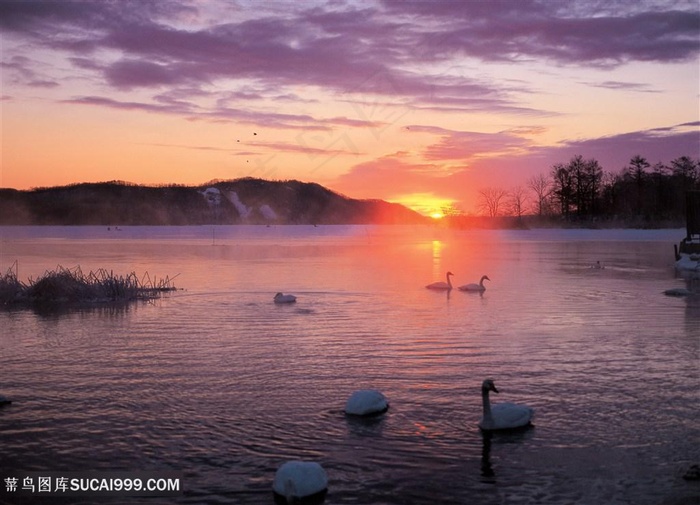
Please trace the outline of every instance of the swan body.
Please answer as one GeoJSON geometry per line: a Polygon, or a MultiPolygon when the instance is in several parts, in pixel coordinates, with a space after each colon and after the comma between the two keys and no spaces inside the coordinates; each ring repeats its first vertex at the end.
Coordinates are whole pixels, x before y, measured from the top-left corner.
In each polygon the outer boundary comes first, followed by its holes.
{"type": "Polygon", "coordinates": [[[458,289],[464,291],[471,291],[482,292],[486,290],[484,284],[484,280],[490,280],[488,276],[484,275],[481,278],[479,283],[472,283],[460,286],[458,289]]]}
{"type": "Polygon", "coordinates": [[[442,281],[432,283],[426,286],[427,289],[442,290],[451,290],[453,286],[449,277],[454,275],[453,273],[448,271],[446,274],[446,282],[440,282],[442,281]]]}
{"type": "Polygon", "coordinates": [[[491,406],[489,396],[490,391],[497,393],[499,392],[492,379],[488,379],[483,382],[482,388],[483,416],[478,426],[484,431],[505,430],[510,430],[525,427],[530,425],[534,414],[534,410],[528,406],[509,403],[502,403],[491,406]]]}
{"type": "Polygon", "coordinates": [[[360,416],[370,416],[380,414],[388,410],[389,406],[387,399],[381,392],[371,389],[357,390],[350,396],[346,403],[345,410],[345,414],[360,416]]]}
{"type": "Polygon", "coordinates": [[[0,406],[8,405],[12,403],[13,402],[1,394],[0,396],[0,406]]]}
{"type": "Polygon", "coordinates": [[[275,497],[275,501],[279,503],[296,503],[317,496],[322,497],[327,492],[328,481],[327,474],[321,465],[315,462],[289,461],[279,467],[275,475],[273,483],[273,490],[275,497]]]}
{"type": "Polygon", "coordinates": [[[296,298],[294,295],[286,294],[286,295],[280,292],[275,295],[274,299],[274,303],[280,304],[287,303],[292,303],[296,302],[296,298]]]}
{"type": "Polygon", "coordinates": [[[691,291],[685,288],[674,288],[666,290],[665,289],[664,294],[667,296],[671,296],[680,297],[689,296],[693,294],[691,291]]]}

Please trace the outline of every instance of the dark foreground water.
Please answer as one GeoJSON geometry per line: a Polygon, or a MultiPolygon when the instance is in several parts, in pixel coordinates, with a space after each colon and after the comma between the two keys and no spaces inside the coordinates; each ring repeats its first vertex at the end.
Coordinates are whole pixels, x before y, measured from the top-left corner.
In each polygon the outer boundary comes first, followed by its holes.
{"type": "MultiPolygon", "coordinates": [[[[688,504],[700,501],[700,483],[681,478],[691,464],[700,462],[700,304],[698,300],[663,296],[664,289],[685,286],[673,269],[673,247],[684,231],[504,231],[452,232],[438,228],[360,227],[253,227],[129,228],[119,231],[96,228],[0,228],[0,267],[4,271],[17,259],[20,278],[34,277],[57,265],[172,278],[181,290],[151,304],[62,311],[0,310],[0,392],[15,402],[0,409],[0,487],[6,474],[19,471],[154,470],[182,472],[185,492],[179,497],[107,499],[86,495],[60,503],[271,504],[274,470],[287,459],[320,461],[330,477],[326,504],[688,504]],[[491,376],[502,391],[492,400],[525,403],[536,409],[535,427],[525,432],[483,438],[476,425],[481,414],[480,383],[491,376]],[[388,413],[370,423],[344,417],[344,403],[353,390],[366,387],[382,389],[392,405],[388,413]],[[442,279],[451,269],[455,285],[478,281],[483,273],[492,278],[484,294],[430,292],[423,285],[442,279]],[[296,305],[275,306],[271,299],[278,290],[298,295],[296,305]]],[[[0,492],[0,503],[55,503],[54,498],[23,499],[0,492]]]]}

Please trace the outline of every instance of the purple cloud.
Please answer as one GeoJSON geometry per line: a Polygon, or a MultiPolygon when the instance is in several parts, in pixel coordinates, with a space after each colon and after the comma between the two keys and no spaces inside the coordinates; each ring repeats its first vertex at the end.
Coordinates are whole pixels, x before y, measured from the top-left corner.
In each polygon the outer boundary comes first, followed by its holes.
{"type": "MultiPolygon", "coordinates": [[[[437,53],[443,57],[462,54],[488,61],[514,61],[545,58],[561,64],[588,64],[598,66],[614,66],[631,61],[651,61],[662,62],[687,61],[696,57],[700,48],[700,13],[695,5],[670,2],[650,5],[641,2],[632,6],[629,2],[583,3],[552,0],[547,1],[525,0],[520,1],[498,0],[487,2],[433,2],[388,0],[384,3],[390,12],[398,16],[416,16],[444,25],[439,33],[424,34],[422,47],[437,43],[437,53]]],[[[428,59],[432,57],[427,51],[419,54],[428,59]]]]}
{"type": "Polygon", "coordinates": [[[129,89],[137,87],[159,86],[180,84],[186,81],[186,75],[168,65],[153,63],[141,60],[121,60],[105,68],[105,76],[108,82],[116,88],[129,89]]]}
{"type": "Polygon", "coordinates": [[[427,147],[423,153],[425,159],[435,163],[461,161],[464,165],[488,167],[490,171],[495,167],[528,167],[530,171],[537,167],[546,172],[555,163],[564,162],[576,155],[597,159],[606,170],[614,172],[626,165],[630,158],[639,154],[654,162],[668,162],[673,158],[684,155],[700,160],[700,121],[678,125],[620,134],[591,139],[565,141],[556,146],[536,147],[530,137],[543,133],[542,128],[522,128],[493,133],[446,130],[438,127],[410,126],[410,132],[434,133],[440,139],[427,147]]]}
{"type": "Polygon", "coordinates": [[[578,141],[571,141],[553,152],[559,153],[563,161],[567,161],[570,157],[580,153],[587,158],[597,158],[606,171],[615,172],[628,165],[631,158],[638,154],[646,158],[652,165],[660,162],[667,163],[680,156],[689,156],[695,159],[700,159],[700,121],[664,128],[658,128],[615,135],[594,139],[578,141]]]}
{"type": "Polygon", "coordinates": [[[38,72],[33,68],[38,65],[28,58],[21,56],[14,56],[7,61],[0,63],[0,68],[8,70],[13,74],[13,80],[16,82],[23,82],[30,87],[43,88],[52,88],[60,86],[57,81],[43,76],[43,73],[38,72]]]}
{"type": "Polygon", "coordinates": [[[661,91],[650,88],[648,85],[640,83],[616,81],[602,81],[604,82],[592,83],[588,83],[589,86],[616,90],[620,90],[637,92],[644,93],[660,93],[661,91]]]}
{"type": "Polygon", "coordinates": [[[106,107],[116,109],[138,111],[153,113],[179,115],[190,121],[236,122],[241,124],[258,125],[274,128],[310,131],[329,131],[336,127],[364,127],[373,128],[381,126],[381,123],[338,117],[323,119],[317,119],[310,115],[264,112],[218,105],[209,108],[197,105],[193,102],[177,99],[175,94],[162,94],[155,97],[153,102],[120,101],[115,99],[97,96],[89,96],[75,97],[63,100],[61,103],[81,105],[106,107]]]}
{"type": "Polygon", "coordinates": [[[193,29],[181,28],[183,15],[197,16],[197,4],[178,2],[4,2],[0,3],[0,25],[14,36],[29,39],[48,48],[61,48],[72,54],[75,63],[85,70],[87,56],[101,50],[119,51],[123,57],[115,62],[98,64],[105,82],[119,89],[166,86],[188,82],[210,83],[221,79],[258,79],[282,86],[317,85],[339,93],[372,93],[413,99],[436,106],[471,107],[476,104],[514,105],[500,86],[480,83],[466,76],[449,84],[444,77],[408,71],[404,65],[411,61],[435,62],[465,55],[485,61],[513,61],[546,58],[562,64],[614,65],[628,61],[682,61],[698,56],[700,16],[696,9],[635,9],[630,13],[583,11],[567,2],[522,1],[464,2],[388,2],[364,9],[331,10],[328,6],[311,8],[296,13],[230,22],[193,29]]]}
{"type": "Polygon", "coordinates": [[[181,115],[195,113],[190,107],[181,108],[170,105],[161,105],[150,103],[128,101],[120,101],[108,98],[96,96],[84,96],[63,100],[62,103],[105,107],[123,110],[141,111],[154,113],[177,114],[181,115]]]}

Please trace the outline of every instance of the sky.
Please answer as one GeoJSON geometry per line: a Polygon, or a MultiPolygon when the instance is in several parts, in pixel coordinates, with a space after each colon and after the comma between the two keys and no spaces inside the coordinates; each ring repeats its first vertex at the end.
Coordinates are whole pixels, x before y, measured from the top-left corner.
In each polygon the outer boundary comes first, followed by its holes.
{"type": "Polygon", "coordinates": [[[479,192],[487,188],[513,189],[577,155],[598,160],[605,172],[618,173],[638,154],[654,165],[685,156],[700,160],[700,0],[523,0],[401,1],[397,0],[327,1],[172,0],[70,1],[0,0],[1,148],[0,187],[20,189],[112,180],[151,185],[176,184],[195,185],[244,177],[315,182],[352,198],[376,198],[401,203],[428,215],[450,205],[466,213],[475,212],[479,192]]]}

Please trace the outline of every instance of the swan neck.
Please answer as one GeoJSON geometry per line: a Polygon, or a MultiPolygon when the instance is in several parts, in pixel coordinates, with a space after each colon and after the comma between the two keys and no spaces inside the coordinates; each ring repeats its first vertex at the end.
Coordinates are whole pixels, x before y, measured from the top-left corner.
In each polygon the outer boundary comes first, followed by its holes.
{"type": "Polygon", "coordinates": [[[491,420],[492,418],[490,401],[489,392],[487,389],[482,389],[483,416],[485,420],[491,420]]]}
{"type": "Polygon", "coordinates": [[[450,281],[450,276],[449,274],[447,275],[446,276],[447,285],[451,288],[452,288],[451,279],[450,281]]]}

